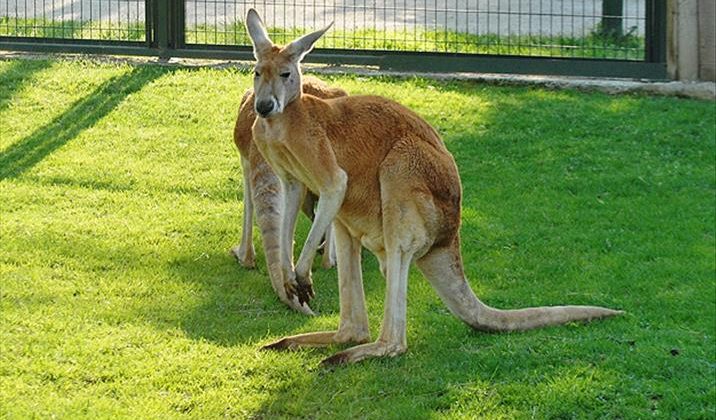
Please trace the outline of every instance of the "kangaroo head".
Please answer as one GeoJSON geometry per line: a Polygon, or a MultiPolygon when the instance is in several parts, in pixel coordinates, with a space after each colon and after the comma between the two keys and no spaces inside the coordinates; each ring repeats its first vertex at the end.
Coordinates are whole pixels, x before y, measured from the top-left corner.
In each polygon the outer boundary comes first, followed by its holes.
{"type": "Polygon", "coordinates": [[[247,31],[252,41],[254,54],[256,61],[254,76],[254,93],[255,99],[254,106],[257,114],[263,118],[268,118],[273,115],[280,114],[289,103],[301,96],[302,90],[301,72],[299,64],[305,55],[312,50],[314,43],[331,27],[332,23],[323,29],[306,35],[295,40],[283,47],[276,46],[270,39],[263,23],[257,12],[252,7],[248,12],[246,22],[247,31]]]}

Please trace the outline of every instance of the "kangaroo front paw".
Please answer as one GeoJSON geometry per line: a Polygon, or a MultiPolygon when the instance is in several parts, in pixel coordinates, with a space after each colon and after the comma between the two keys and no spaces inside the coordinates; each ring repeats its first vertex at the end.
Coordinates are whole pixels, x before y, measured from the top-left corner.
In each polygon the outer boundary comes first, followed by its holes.
{"type": "Polygon", "coordinates": [[[283,302],[290,308],[296,311],[305,315],[312,316],[317,315],[313,311],[308,304],[302,304],[298,302],[298,298],[295,296],[290,299],[282,299],[282,303],[283,302]]]}
{"type": "Polygon", "coordinates": [[[284,286],[288,300],[297,297],[299,305],[306,305],[315,295],[312,285],[312,281],[310,271],[305,275],[300,275],[294,271],[290,271],[285,274],[284,286]]]}
{"type": "MultiPolygon", "coordinates": [[[[299,286],[296,280],[296,276],[294,271],[290,270],[284,272],[284,287],[287,299],[292,300],[298,296],[297,290],[299,286]]],[[[300,301],[299,304],[303,304],[300,301]]]]}
{"type": "Polygon", "coordinates": [[[306,275],[295,274],[295,279],[297,284],[296,289],[296,294],[298,298],[300,304],[308,303],[315,295],[312,285],[311,272],[310,274],[310,270],[306,275]]]}

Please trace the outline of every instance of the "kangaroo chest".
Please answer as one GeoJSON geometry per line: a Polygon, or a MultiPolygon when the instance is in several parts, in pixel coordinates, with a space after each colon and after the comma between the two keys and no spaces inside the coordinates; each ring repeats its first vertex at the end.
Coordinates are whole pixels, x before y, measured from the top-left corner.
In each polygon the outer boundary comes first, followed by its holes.
{"type": "Polygon", "coordinates": [[[318,193],[318,188],[312,180],[311,174],[307,172],[305,167],[290,149],[288,131],[282,127],[276,124],[266,124],[257,120],[253,128],[254,141],[258,150],[280,178],[294,178],[303,184],[314,193],[318,193]]]}

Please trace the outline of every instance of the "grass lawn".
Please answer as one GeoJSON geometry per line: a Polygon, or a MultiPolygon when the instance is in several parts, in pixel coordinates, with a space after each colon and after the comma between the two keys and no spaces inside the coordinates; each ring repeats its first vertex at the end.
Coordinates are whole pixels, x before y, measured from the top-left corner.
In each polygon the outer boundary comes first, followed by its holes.
{"type": "MultiPolygon", "coordinates": [[[[288,311],[273,294],[260,257],[258,271],[243,270],[227,252],[240,236],[240,164],[230,136],[241,95],[252,78],[236,70],[191,69],[57,61],[0,61],[0,418],[124,418],[303,417],[314,418],[556,418],[613,417],[711,418],[715,415],[716,335],[716,113],[713,102],[480,85],[472,83],[331,77],[330,81],[352,92],[390,96],[419,112],[442,133],[459,166],[464,190],[462,239],[467,274],[476,293],[488,304],[505,308],[565,303],[602,305],[626,310],[628,315],[588,325],[576,324],[521,333],[489,334],[476,333],[451,316],[418,271],[411,272],[408,299],[408,354],[392,359],[374,360],[330,371],[316,365],[339,348],[280,353],[260,352],[258,347],[286,335],[336,327],[339,318],[335,271],[315,270],[317,318],[310,318],[288,311]]],[[[365,283],[373,337],[378,333],[385,287],[374,257],[364,252],[365,283]]],[[[302,220],[298,236],[305,237],[308,222],[302,220]]]]}

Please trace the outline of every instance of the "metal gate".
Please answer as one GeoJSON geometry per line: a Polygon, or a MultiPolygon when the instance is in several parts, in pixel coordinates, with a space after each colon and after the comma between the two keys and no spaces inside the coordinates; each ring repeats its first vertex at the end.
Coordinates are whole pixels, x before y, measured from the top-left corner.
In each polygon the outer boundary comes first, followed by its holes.
{"type": "Polygon", "coordinates": [[[255,7],[263,17],[274,42],[284,43],[304,32],[335,22],[334,26],[306,61],[341,64],[373,65],[385,69],[443,72],[454,71],[574,75],[662,79],[666,78],[666,3],[658,0],[281,0],[255,1],[230,0],[0,0],[0,49],[46,52],[92,53],[252,60],[250,44],[242,21],[249,7],[255,7]]]}

